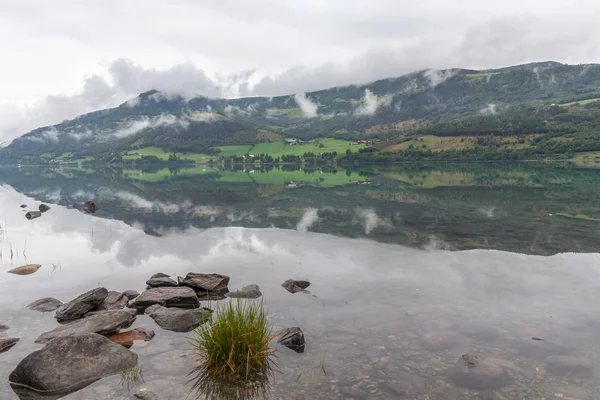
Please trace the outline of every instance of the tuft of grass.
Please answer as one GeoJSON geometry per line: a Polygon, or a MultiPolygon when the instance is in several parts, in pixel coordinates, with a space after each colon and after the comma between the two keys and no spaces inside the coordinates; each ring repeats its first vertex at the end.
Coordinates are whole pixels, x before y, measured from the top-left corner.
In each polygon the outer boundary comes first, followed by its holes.
{"type": "Polygon", "coordinates": [[[138,364],[133,367],[127,368],[122,368],[120,371],[120,379],[121,377],[120,383],[123,387],[126,385],[128,390],[133,386],[138,386],[144,382],[142,368],[141,364],[138,364]]]}
{"type": "Polygon", "coordinates": [[[258,374],[265,373],[271,369],[271,363],[270,356],[272,351],[269,347],[269,343],[275,336],[267,320],[265,309],[262,301],[249,301],[237,300],[217,307],[211,322],[197,328],[192,342],[199,358],[199,364],[198,369],[202,372],[209,373],[239,375],[244,373],[247,378],[250,374],[258,374]]]}

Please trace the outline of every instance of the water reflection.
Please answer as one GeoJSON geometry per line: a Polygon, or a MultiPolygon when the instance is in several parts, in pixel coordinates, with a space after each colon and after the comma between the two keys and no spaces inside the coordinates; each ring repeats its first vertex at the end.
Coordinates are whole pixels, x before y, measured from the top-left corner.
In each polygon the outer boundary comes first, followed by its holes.
{"type": "Polygon", "coordinates": [[[191,227],[201,228],[239,226],[251,228],[268,227],[327,233],[347,237],[366,237],[377,241],[421,248],[462,249],[486,248],[547,255],[570,251],[598,252],[600,211],[596,203],[600,190],[600,175],[597,171],[576,169],[565,166],[458,164],[440,164],[432,166],[415,165],[362,167],[358,169],[282,170],[213,170],[201,167],[178,170],[140,171],[134,175],[131,170],[39,169],[0,169],[0,181],[37,200],[85,210],[84,201],[101,207],[94,215],[123,221],[156,237],[191,227]]]}
{"type": "Polygon", "coordinates": [[[271,363],[267,363],[262,371],[256,371],[249,375],[243,374],[232,374],[219,372],[199,366],[197,366],[189,373],[191,389],[190,392],[191,396],[201,399],[230,400],[248,400],[269,399],[271,391],[272,381],[274,370],[271,363]]]}
{"type": "MultiPolygon", "coordinates": [[[[472,356],[491,373],[511,379],[495,381],[504,385],[484,395],[500,398],[599,398],[600,392],[596,369],[600,362],[600,321],[595,310],[600,286],[600,255],[575,253],[598,250],[596,175],[576,171],[500,171],[501,177],[474,177],[467,171],[415,172],[412,179],[432,187],[418,187],[406,183],[408,172],[382,170],[378,176],[369,175],[370,184],[347,184],[328,187],[275,185],[231,182],[184,177],[156,183],[124,179],[106,172],[66,178],[54,171],[53,175],[15,175],[8,186],[0,187],[0,219],[6,230],[0,242],[3,257],[0,261],[0,323],[12,326],[8,334],[21,340],[1,356],[0,375],[6,378],[20,360],[38,348],[33,340],[56,325],[54,318],[24,309],[30,302],[49,295],[65,302],[94,287],[104,286],[111,290],[144,290],[147,278],[157,272],[183,276],[189,272],[221,273],[231,276],[231,290],[258,283],[269,307],[269,320],[277,330],[298,325],[306,335],[306,348],[301,355],[285,349],[278,354],[279,369],[265,382],[230,390],[235,382],[220,384],[202,375],[203,394],[245,396],[258,386],[257,396],[340,399],[351,398],[395,398],[478,399],[482,396],[456,367],[463,355],[472,356]],[[303,293],[290,294],[280,285],[288,279],[309,280],[314,297],[303,293]],[[33,209],[42,201],[49,202],[52,209],[36,220],[26,220],[19,206],[25,203],[33,209]],[[92,198],[100,207],[94,216],[66,207],[92,198]],[[43,265],[35,274],[22,276],[5,273],[11,268],[34,263],[43,265]],[[492,186],[524,172],[531,178],[521,186],[492,186]],[[466,183],[460,187],[433,187],[432,179],[446,182],[448,174],[466,183]],[[557,212],[586,218],[556,217],[557,212]],[[8,255],[11,244],[15,252],[12,261],[8,255]],[[466,251],[448,251],[473,247],[482,248],[466,251]],[[134,194],[148,203],[122,193],[134,194]],[[49,201],[46,192],[59,200],[49,201]],[[514,253],[484,248],[519,251],[514,253]]],[[[157,336],[144,347],[132,348],[144,366],[144,382],[140,388],[154,391],[161,398],[185,398],[193,384],[187,375],[197,362],[185,335],[163,330],[142,314],[132,327],[154,328],[157,336]]],[[[68,400],[130,397],[120,389],[118,374],[63,397],[68,400]]],[[[0,382],[0,398],[16,399],[6,380],[0,382]]]]}

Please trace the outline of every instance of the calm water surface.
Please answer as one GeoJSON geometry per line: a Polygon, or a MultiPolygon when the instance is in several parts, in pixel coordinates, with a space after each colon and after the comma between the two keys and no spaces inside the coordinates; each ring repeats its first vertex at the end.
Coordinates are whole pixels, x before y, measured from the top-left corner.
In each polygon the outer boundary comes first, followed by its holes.
{"type": "MultiPolygon", "coordinates": [[[[8,334],[21,338],[17,345],[0,356],[0,399],[17,399],[6,378],[23,357],[42,346],[32,343],[40,334],[57,326],[53,316],[26,310],[26,304],[48,295],[66,301],[98,285],[112,290],[143,289],[149,276],[159,271],[174,276],[192,272],[221,273],[231,276],[230,290],[252,283],[260,285],[273,327],[300,326],[308,342],[303,355],[284,350],[277,353],[278,370],[271,379],[270,398],[305,399],[503,399],[600,398],[600,384],[596,376],[553,373],[544,358],[557,350],[600,366],[600,319],[597,308],[600,286],[600,205],[600,177],[596,171],[544,166],[512,166],[451,165],[365,168],[360,170],[268,171],[164,170],[0,169],[1,272],[29,262],[44,265],[36,274],[25,276],[0,273],[0,322],[12,327],[8,334]],[[455,364],[467,353],[504,368],[510,381],[500,388],[476,390],[462,387],[450,378],[455,364]],[[287,293],[280,285],[287,279],[309,279],[312,295],[287,293]],[[20,205],[35,209],[43,201],[53,208],[42,217],[28,222],[20,205]],[[452,338],[452,344],[433,351],[426,341],[433,336],[452,338]],[[101,210],[89,216],[76,209],[86,200],[95,200],[101,210]],[[544,338],[544,344],[533,343],[531,337],[544,338]]],[[[155,329],[156,337],[145,346],[131,348],[140,356],[145,382],[141,385],[165,399],[193,398],[187,376],[195,361],[186,335],[163,330],[142,314],[133,326],[155,329]]],[[[118,377],[109,377],[64,398],[69,399],[130,399],[136,389],[120,386],[118,377]]]]}

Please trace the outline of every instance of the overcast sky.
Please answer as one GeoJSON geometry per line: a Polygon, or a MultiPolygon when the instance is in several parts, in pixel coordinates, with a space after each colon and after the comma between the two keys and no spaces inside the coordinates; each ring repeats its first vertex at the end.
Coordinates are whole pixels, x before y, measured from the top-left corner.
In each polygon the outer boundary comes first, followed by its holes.
{"type": "Polygon", "coordinates": [[[127,99],[152,88],[189,95],[226,96],[294,94],[343,84],[361,83],[423,69],[460,67],[485,68],[548,60],[570,63],[600,62],[600,2],[596,0],[508,0],[501,1],[469,0],[153,0],[0,0],[0,142],[11,139],[39,126],[57,123],[85,112],[117,105],[127,99]]]}

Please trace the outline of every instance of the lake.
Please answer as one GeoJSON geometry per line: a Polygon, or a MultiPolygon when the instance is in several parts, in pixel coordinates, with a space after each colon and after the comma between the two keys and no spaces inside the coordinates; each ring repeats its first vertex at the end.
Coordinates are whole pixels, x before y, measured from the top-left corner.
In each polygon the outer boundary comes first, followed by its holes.
{"type": "MultiPolygon", "coordinates": [[[[0,168],[0,323],[12,327],[6,333],[20,339],[14,347],[0,355],[0,398],[19,399],[9,385],[7,376],[24,357],[43,346],[33,342],[41,334],[58,326],[52,314],[27,310],[26,305],[45,296],[67,301],[93,288],[144,291],[148,277],[160,271],[174,278],[192,272],[217,273],[230,276],[229,290],[258,283],[274,330],[295,326],[303,329],[307,347],[301,355],[282,347],[276,349],[276,369],[268,383],[267,396],[276,399],[599,399],[600,385],[594,365],[600,365],[600,318],[596,309],[600,290],[600,171],[574,168],[568,165],[410,164],[393,166],[327,167],[308,169],[221,170],[207,166],[179,169],[101,169],[57,167],[0,168]],[[309,293],[290,294],[281,285],[286,279],[310,280],[309,293]],[[24,276],[5,273],[12,268],[31,263],[43,265],[36,273],[24,276]],[[42,202],[52,207],[40,218],[27,220],[24,211],[37,209],[42,202]],[[92,200],[100,207],[96,214],[82,212],[82,203],[92,200]],[[478,364],[472,371],[461,367],[475,356],[478,364]]],[[[63,397],[67,399],[131,399],[138,389],[152,390],[161,399],[203,398],[192,393],[188,375],[195,362],[189,334],[163,330],[147,315],[139,315],[132,326],[154,329],[156,336],[144,346],[132,346],[142,365],[144,381],[137,388],[121,385],[119,375],[105,378],[63,397]]]]}

